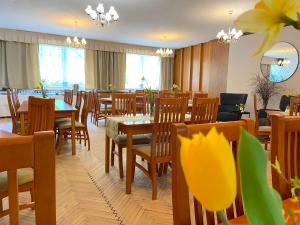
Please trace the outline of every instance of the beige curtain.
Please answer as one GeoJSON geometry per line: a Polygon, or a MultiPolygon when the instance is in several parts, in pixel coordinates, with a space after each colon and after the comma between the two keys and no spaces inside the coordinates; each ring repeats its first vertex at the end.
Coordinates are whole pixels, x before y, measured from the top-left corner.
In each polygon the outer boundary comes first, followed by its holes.
{"type": "Polygon", "coordinates": [[[174,58],[172,57],[164,57],[162,58],[161,59],[161,90],[166,90],[171,89],[173,82],[173,74],[174,58]]]}
{"type": "Polygon", "coordinates": [[[126,54],[117,52],[110,52],[95,50],[93,55],[94,63],[88,62],[87,66],[94,64],[94,71],[89,73],[89,77],[94,72],[94,80],[95,88],[102,90],[108,90],[110,85],[117,89],[124,89],[125,87],[126,60],[126,54]]]}
{"type": "Polygon", "coordinates": [[[0,72],[0,86],[3,86],[12,88],[27,89],[34,88],[38,83],[40,79],[39,73],[38,50],[38,45],[34,44],[30,44],[15,42],[10,42],[0,41],[0,57],[1,55],[0,64],[1,67],[0,72]]]}

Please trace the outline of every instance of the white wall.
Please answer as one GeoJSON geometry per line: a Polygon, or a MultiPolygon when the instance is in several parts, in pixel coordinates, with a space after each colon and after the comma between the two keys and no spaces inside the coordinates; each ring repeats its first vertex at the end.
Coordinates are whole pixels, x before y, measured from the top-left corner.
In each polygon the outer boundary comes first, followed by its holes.
{"type": "MultiPolygon", "coordinates": [[[[253,57],[252,55],[262,42],[264,36],[256,34],[244,36],[238,42],[231,44],[229,54],[228,78],[227,85],[227,92],[240,93],[247,93],[249,94],[247,102],[246,109],[251,112],[251,116],[254,117],[253,110],[253,93],[254,87],[251,86],[251,80],[256,74],[260,73],[260,66],[261,56],[253,57]]],[[[287,27],[282,30],[280,37],[278,41],[283,41],[288,42],[295,46],[299,53],[300,51],[300,31],[289,27],[287,27]]],[[[289,91],[293,94],[297,94],[300,90],[300,65],[295,74],[288,80],[279,84],[284,87],[284,93],[289,91]]],[[[280,96],[275,96],[271,101],[267,107],[270,108],[278,109],[279,104],[280,96]]]]}

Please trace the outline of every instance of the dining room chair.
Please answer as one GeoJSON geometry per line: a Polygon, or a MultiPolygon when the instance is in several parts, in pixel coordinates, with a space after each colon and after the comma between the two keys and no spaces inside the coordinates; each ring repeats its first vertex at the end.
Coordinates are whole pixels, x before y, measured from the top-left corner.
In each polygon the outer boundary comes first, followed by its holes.
{"type": "MultiPolygon", "coordinates": [[[[236,159],[238,141],[239,143],[240,132],[241,126],[249,132],[249,133],[254,134],[254,122],[250,119],[242,119],[244,120],[229,122],[190,125],[180,124],[176,124],[172,125],[171,130],[172,163],[172,192],[173,214],[173,219],[174,225],[192,225],[194,220],[196,225],[214,225],[222,223],[219,220],[215,221],[216,213],[205,210],[197,200],[193,197],[191,197],[190,192],[185,179],[181,164],[180,153],[181,144],[178,135],[191,138],[195,134],[202,133],[205,135],[209,132],[211,128],[215,127],[219,133],[223,133],[226,139],[230,142],[233,153],[236,159]]],[[[233,205],[225,211],[229,219],[232,220],[232,224],[239,224],[234,222],[234,219],[244,215],[241,192],[238,187],[237,196],[233,205]]]]}
{"type": "MultiPolygon", "coordinates": [[[[91,98],[89,97],[93,94],[90,92],[85,92],[83,96],[83,105],[81,109],[80,118],[80,123],[79,121],[75,121],[75,132],[76,140],[83,141],[85,141],[84,142],[85,147],[87,142],[88,146],[88,150],[90,150],[90,141],[88,129],[88,122],[87,122],[91,98]]],[[[65,140],[72,139],[71,135],[72,133],[72,125],[71,120],[67,120],[63,122],[61,122],[56,124],[57,133],[57,141],[56,145],[57,149],[57,154],[60,154],[62,141],[64,137],[65,140]]]]}
{"type": "MultiPolygon", "coordinates": [[[[185,116],[187,109],[187,98],[157,98],[155,101],[155,108],[154,123],[152,133],[152,139],[150,144],[146,145],[133,145],[132,152],[133,150],[133,156],[134,168],[136,167],[140,169],[147,176],[151,179],[152,183],[152,199],[155,200],[157,199],[157,188],[158,166],[161,165],[165,165],[172,162],[172,149],[170,143],[170,136],[171,132],[170,128],[171,124],[176,123],[183,123],[185,120],[185,116]],[[136,156],[139,156],[146,160],[148,167],[146,168],[141,164],[136,161],[136,156]]],[[[134,178],[134,171],[133,176],[134,178]]]]}
{"type": "Polygon", "coordinates": [[[12,98],[13,104],[15,108],[16,112],[19,108],[20,106],[20,103],[18,95],[18,91],[17,89],[13,89],[12,92],[12,98]]]}
{"type": "Polygon", "coordinates": [[[136,99],[136,111],[137,113],[141,113],[145,114],[146,109],[145,94],[144,90],[137,90],[135,91],[136,99]]]}
{"type": "MultiPolygon", "coordinates": [[[[112,96],[112,115],[115,116],[126,116],[135,115],[136,113],[136,95],[132,93],[113,93],[112,96]]],[[[127,135],[120,133],[113,141],[112,139],[111,156],[111,166],[114,166],[114,158],[115,154],[118,158],[119,168],[119,173],[121,180],[124,176],[123,167],[123,148],[126,148],[127,142],[127,135]],[[118,147],[118,151],[114,150],[116,149],[116,144],[118,147]]],[[[151,139],[151,135],[147,134],[142,134],[140,135],[134,135],[133,138],[132,142],[136,145],[141,144],[146,144],[150,143],[151,139]]]]}
{"type": "Polygon", "coordinates": [[[32,135],[35,133],[33,132],[42,131],[47,131],[51,130],[52,131],[54,130],[55,112],[55,99],[46,99],[30,96],[29,95],[28,102],[28,122],[27,135],[32,135]]]}
{"type": "Polygon", "coordinates": [[[183,98],[190,99],[190,92],[180,92],[174,95],[176,96],[174,97],[179,98],[183,98]]]}
{"type": "Polygon", "coordinates": [[[195,94],[194,92],[193,98],[208,98],[208,93],[196,92],[195,94]]]}
{"type": "Polygon", "coordinates": [[[20,121],[16,111],[15,107],[13,103],[13,94],[12,90],[8,89],[7,90],[7,98],[10,114],[12,122],[12,133],[13,133],[17,134],[21,132],[20,125],[20,121]]]}
{"type": "Polygon", "coordinates": [[[276,159],[278,159],[282,173],[280,176],[276,170],[272,169],[272,183],[273,187],[277,190],[283,199],[291,198],[291,188],[282,177],[284,177],[289,181],[300,175],[300,117],[296,116],[271,115],[272,126],[271,147],[271,163],[275,164],[276,159]]]}
{"type": "Polygon", "coordinates": [[[191,120],[192,125],[193,124],[211,123],[215,123],[217,119],[218,110],[219,102],[219,98],[199,98],[197,97],[193,99],[192,107],[191,120]]]}
{"type": "Polygon", "coordinates": [[[271,126],[267,125],[260,125],[260,121],[258,109],[257,104],[257,97],[255,94],[253,97],[254,110],[255,120],[255,133],[256,137],[260,140],[261,143],[265,145],[265,150],[267,150],[270,143],[271,130],[271,126]]]}
{"type": "Polygon", "coordinates": [[[70,105],[72,105],[73,101],[73,90],[66,90],[68,89],[64,90],[64,102],[70,105]]]}
{"type": "Polygon", "coordinates": [[[101,103],[101,99],[104,98],[110,98],[111,96],[111,94],[110,93],[100,92],[95,91],[93,92],[93,96],[94,102],[93,100],[94,106],[94,116],[93,118],[94,124],[98,126],[99,125],[99,121],[105,119],[111,112],[111,105],[106,105],[101,103]]]}
{"type": "Polygon", "coordinates": [[[290,100],[290,110],[289,115],[292,116],[300,116],[300,98],[298,97],[291,97],[290,100]]]}
{"type": "Polygon", "coordinates": [[[55,162],[54,139],[53,131],[48,131],[46,132],[38,132],[31,136],[18,136],[14,137],[0,138],[0,201],[0,217],[9,216],[9,225],[20,225],[19,210],[30,208],[35,209],[35,220],[37,225],[56,225],[56,209],[55,186],[55,162]],[[19,192],[31,192],[31,203],[28,203],[19,205],[19,192]],[[2,204],[3,204],[3,198],[5,198],[8,197],[8,206],[5,210],[2,204]]]}
{"type": "Polygon", "coordinates": [[[159,93],[159,97],[162,98],[168,98],[172,97],[172,94],[170,90],[161,90],[159,93]]]}

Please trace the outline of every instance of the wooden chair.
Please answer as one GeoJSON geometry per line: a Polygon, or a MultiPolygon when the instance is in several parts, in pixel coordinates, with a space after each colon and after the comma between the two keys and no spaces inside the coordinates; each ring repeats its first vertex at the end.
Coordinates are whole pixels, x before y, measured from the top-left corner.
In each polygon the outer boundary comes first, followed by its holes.
{"type": "Polygon", "coordinates": [[[19,108],[20,106],[20,103],[18,95],[18,91],[17,89],[13,89],[12,92],[12,98],[13,104],[15,108],[16,112],[19,108]]]}
{"type": "Polygon", "coordinates": [[[11,93],[13,93],[9,88],[7,91],[7,99],[10,113],[12,121],[12,133],[16,133],[14,134],[20,133],[20,122],[18,117],[17,114],[15,107],[13,103],[13,94],[11,93]]]}
{"type": "Polygon", "coordinates": [[[19,210],[25,208],[32,207],[32,204],[22,205],[19,206],[18,197],[18,192],[30,191],[34,191],[32,201],[34,201],[36,224],[39,225],[56,225],[56,209],[55,186],[55,162],[54,139],[53,132],[41,132],[39,133],[35,133],[34,136],[11,136],[13,137],[0,138],[0,171],[5,171],[6,181],[0,191],[0,198],[1,202],[0,207],[0,217],[9,215],[11,225],[19,225],[19,210]],[[27,181],[21,175],[21,170],[31,170],[31,181],[27,181]],[[3,211],[2,203],[2,199],[8,196],[9,198],[9,209],[3,211]],[[34,172],[34,180],[33,178],[33,174],[32,169],[34,172]]]}
{"type": "Polygon", "coordinates": [[[219,102],[219,98],[197,98],[197,97],[193,99],[193,104],[192,108],[191,121],[192,124],[213,123],[215,123],[217,119],[218,110],[219,102]]]}
{"type": "Polygon", "coordinates": [[[64,90],[64,102],[70,105],[72,105],[73,101],[73,90],[64,90]]]}
{"type": "Polygon", "coordinates": [[[260,126],[259,121],[259,116],[257,106],[257,98],[255,94],[254,96],[254,101],[253,99],[254,105],[255,123],[255,133],[256,137],[260,140],[261,143],[265,145],[265,149],[267,150],[268,146],[269,142],[270,144],[271,126],[260,126]]]}
{"type": "MultiPolygon", "coordinates": [[[[297,175],[299,178],[300,172],[300,117],[285,117],[281,115],[273,115],[271,119],[272,121],[271,151],[271,162],[274,164],[277,158],[280,164],[283,176],[285,176],[289,180],[294,179],[297,175]]],[[[272,184],[274,188],[278,191],[283,199],[291,197],[290,187],[274,169],[272,169],[272,184]]]]}
{"type": "Polygon", "coordinates": [[[45,131],[54,130],[55,107],[55,99],[46,99],[29,96],[28,103],[28,127],[27,134],[33,136],[34,132],[41,131],[45,131]]]}
{"type": "MultiPolygon", "coordinates": [[[[130,115],[135,115],[136,111],[136,96],[135,94],[123,93],[116,93],[112,95],[112,115],[119,115],[123,116],[130,115]]],[[[117,155],[119,164],[119,170],[120,178],[124,178],[123,165],[123,148],[126,148],[127,142],[127,136],[123,134],[119,134],[116,140],[112,140],[111,157],[111,166],[114,166],[114,155],[117,155]],[[115,151],[115,146],[117,145],[118,147],[118,152],[115,151]]],[[[150,143],[151,137],[152,136],[146,135],[135,135],[133,138],[133,144],[137,145],[140,144],[146,144],[150,143]]]]}
{"type": "Polygon", "coordinates": [[[83,93],[82,91],[78,91],[76,95],[76,100],[75,107],[77,110],[75,116],[76,121],[79,121],[80,112],[82,104],[82,99],[83,93]]]}
{"type": "Polygon", "coordinates": [[[105,106],[102,103],[101,105],[100,99],[103,98],[110,98],[110,93],[105,93],[99,92],[94,91],[93,94],[93,98],[94,114],[93,120],[94,118],[94,123],[98,126],[100,120],[105,119],[107,115],[111,112],[111,107],[105,106]]]}
{"type": "Polygon", "coordinates": [[[296,97],[298,98],[292,97],[290,100],[290,114],[288,115],[293,116],[300,116],[300,98],[296,97]]]}
{"type": "Polygon", "coordinates": [[[136,96],[135,94],[127,93],[113,93],[112,96],[112,115],[135,115],[136,113],[136,96]]]}
{"type": "Polygon", "coordinates": [[[167,90],[161,90],[159,93],[159,97],[162,98],[171,98],[172,96],[172,95],[171,91],[167,90]]]}
{"type": "Polygon", "coordinates": [[[145,114],[145,109],[146,111],[145,106],[146,108],[145,95],[144,90],[137,90],[135,91],[136,99],[136,111],[137,113],[141,113],[145,114]]]}
{"type": "Polygon", "coordinates": [[[206,93],[197,92],[196,94],[195,92],[193,98],[208,98],[208,94],[206,93]]]}
{"type": "MultiPolygon", "coordinates": [[[[246,120],[220,123],[200,124],[194,125],[176,124],[172,125],[171,144],[173,150],[172,153],[172,191],[173,213],[173,217],[174,225],[191,225],[192,223],[191,215],[195,216],[196,225],[215,225],[215,213],[206,211],[195,198],[190,198],[188,186],[187,186],[181,165],[180,158],[180,148],[181,144],[178,138],[179,135],[191,138],[194,134],[201,132],[206,135],[212,127],[216,127],[218,132],[222,132],[227,139],[231,144],[233,152],[236,158],[238,144],[239,140],[240,130],[241,127],[245,128],[248,132],[254,134],[254,122],[249,119],[246,120]],[[193,205],[193,211],[191,214],[191,205],[193,205]],[[194,204],[189,204],[191,200],[194,204]]],[[[235,207],[231,207],[226,211],[227,215],[230,220],[235,218],[235,214],[238,217],[244,215],[241,194],[238,187],[238,193],[235,202],[235,207]]],[[[212,192],[207,194],[213,194],[212,192]]]]}
{"type": "MultiPolygon", "coordinates": [[[[87,142],[88,144],[88,150],[90,150],[90,140],[89,136],[87,120],[89,111],[90,97],[92,93],[88,92],[86,92],[83,97],[84,101],[81,111],[81,115],[80,122],[78,121],[75,122],[75,125],[76,139],[84,142],[85,147],[87,142]]],[[[71,120],[67,120],[67,121],[55,124],[58,131],[57,141],[56,146],[57,144],[57,153],[59,154],[61,149],[61,145],[63,136],[64,136],[64,139],[71,139],[71,135],[72,127],[71,120]]]]}
{"type": "Polygon", "coordinates": [[[172,149],[170,145],[170,135],[171,133],[170,128],[171,124],[176,123],[181,123],[185,121],[185,114],[187,110],[187,99],[183,98],[180,99],[176,98],[157,98],[155,104],[156,106],[155,111],[154,124],[152,134],[152,138],[151,145],[147,145],[133,146],[133,162],[135,162],[135,166],[140,169],[151,179],[152,183],[152,198],[153,200],[157,199],[157,166],[160,164],[169,164],[172,160],[172,149]],[[148,161],[148,167],[147,169],[142,165],[135,161],[137,155],[148,161]]]}
{"type": "Polygon", "coordinates": [[[174,96],[177,98],[183,98],[190,99],[190,93],[188,92],[182,92],[178,93],[174,96]]]}

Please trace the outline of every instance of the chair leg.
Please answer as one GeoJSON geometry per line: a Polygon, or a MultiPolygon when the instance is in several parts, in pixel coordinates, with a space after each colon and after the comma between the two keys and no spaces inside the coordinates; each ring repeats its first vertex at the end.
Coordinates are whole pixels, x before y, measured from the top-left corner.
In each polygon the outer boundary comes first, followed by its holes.
{"type": "Polygon", "coordinates": [[[0,212],[3,212],[3,202],[1,197],[0,200],[0,212]]]}
{"type": "Polygon", "coordinates": [[[88,144],[88,151],[90,151],[90,139],[89,134],[87,128],[86,130],[86,136],[88,144]]]}
{"type": "Polygon", "coordinates": [[[168,163],[164,163],[163,168],[163,174],[167,174],[168,168],[168,163]]]}
{"type": "Polygon", "coordinates": [[[111,154],[111,166],[114,166],[114,160],[115,146],[115,142],[112,140],[111,154]]]}
{"type": "Polygon", "coordinates": [[[124,177],[123,168],[123,157],[122,152],[122,148],[119,144],[118,149],[118,155],[119,169],[120,178],[122,179],[124,177]]]}
{"type": "MultiPolygon", "coordinates": [[[[31,198],[31,202],[35,202],[35,195],[34,188],[31,188],[30,191],[31,198]]],[[[30,209],[34,210],[34,206],[30,209]]]]}
{"type": "Polygon", "coordinates": [[[157,198],[157,177],[156,166],[152,164],[151,167],[151,172],[152,188],[152,200],[156,200],[157,198]]]}
{"type": "Polygon", "coordinates": [[[158,172],[158,176],[161,177],[163,173],[164,165],[165,164],[161,163],[160,162],[158,172]]]}
{"type": "Polygon", "coordinates": [[[265,150],[268,150],[268,142],[266,142],[265,145],[265,150]]]}
{"type": "Polygon", "coordinates": [[[134,182],[135,172],[135,166],[136,160],[136,156],[134,153],[133,157],[132,161],[133,160],[132,174],[132,182],[134,182]]]}
{"type": "Polygon", "coordinates": [[[57,154],[59,155],[61,150],[62,138],[62,132],[60,132],[58,136],[58,141],[57,154]]]}

